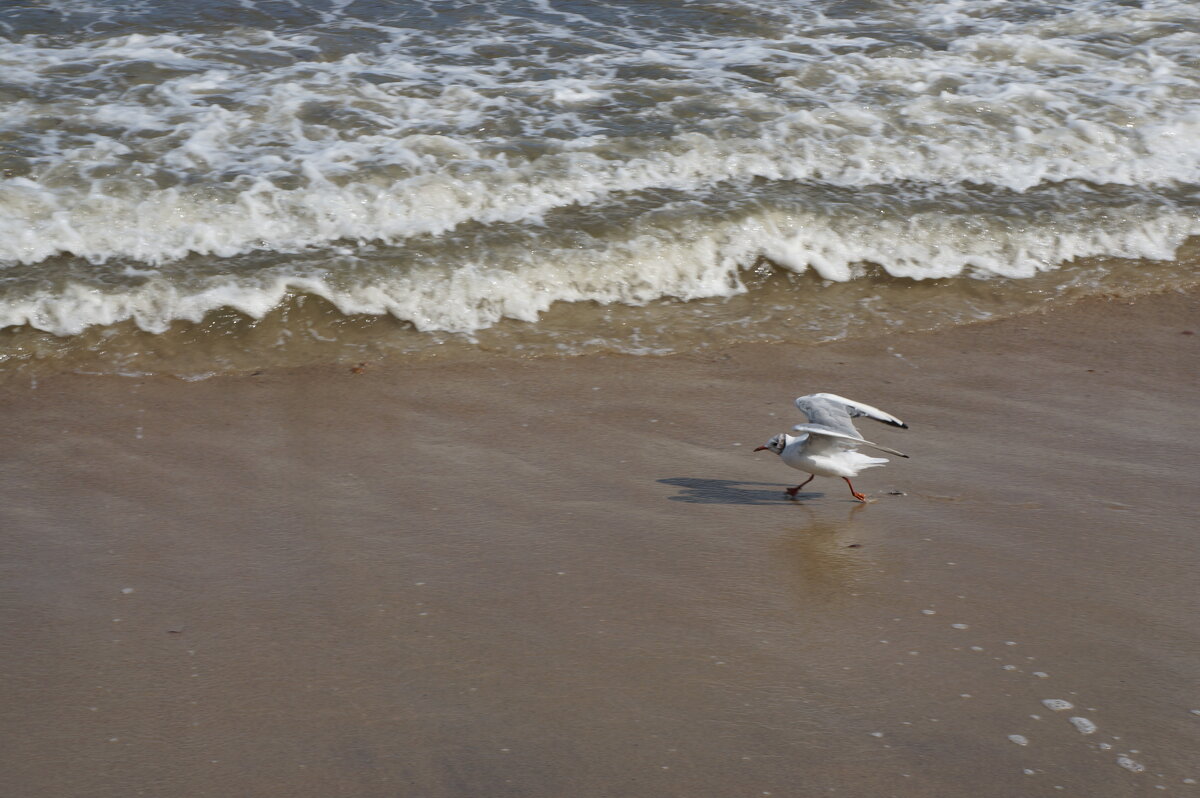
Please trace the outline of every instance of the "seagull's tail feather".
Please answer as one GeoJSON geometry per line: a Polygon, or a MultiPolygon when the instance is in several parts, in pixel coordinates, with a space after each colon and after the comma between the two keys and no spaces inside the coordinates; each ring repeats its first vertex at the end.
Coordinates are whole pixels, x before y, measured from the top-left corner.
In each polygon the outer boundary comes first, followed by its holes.
{"type": "Polygon", "coordinates": [[[851,452],[847,454],[855,455],[854,462],[855,467],[859,470],[881,466],[889,462],[887,458],[874,457],[858,452],[851,452]]]}

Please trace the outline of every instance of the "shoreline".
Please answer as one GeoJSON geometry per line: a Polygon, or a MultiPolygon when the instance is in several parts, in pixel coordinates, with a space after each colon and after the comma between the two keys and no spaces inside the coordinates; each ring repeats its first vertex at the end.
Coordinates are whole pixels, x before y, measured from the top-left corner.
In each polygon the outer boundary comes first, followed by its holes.
{"type": "Polygon", "coordinates": [[[1200,259],[1198,243],[1190,241],[1179,248],[1169,264],[1132,259],[1082,259],[1030,277],[990,280],[962,275],[946,279],[913,280],[891,276],[871,265],[846,282],[828,282],[810,270],[799,275],[767,260],[769,277],[748,266],[738,269],[741,291],[678,302],[666,296],[641,304],[559,301],[537,314],[536,323],[506,317],[474,332],[417,331],[411,323],[389,315],[345,314],[321,295],[293,293],[259,317],[226,306],[193,323],[179,318],[159,332],[149,332],[128,319],[90,327],[66,338],[28,325],[0,329],[0,385],[70,374],[141,379],[171,376],[189,381],[357,364],[389,370],[449,362],[488,365],[508,359],[613,356],[675,356],[719,352],[756,343],[811,346],[952,330],[956,327],[1058,312],[1078,303],[1101,299],[1131,301],[1172,292],[1194,293],[1200,286],[1194,274],[1200,259]]]}
{"type": "Polygon", "coordinates": [[[946,329],[819,344],[738,344],[723,352],[643,358],[613,355],[369,366],[360,374],[336,365],[199,381],[62,375],[0,389],[8,413],[0,514],[7,576],[3,589],[9,763],[0,784],[18,796],[344,796],[859,795],[936,796],[1099,795],[1195,794],[1200,776],[1200,674],[1192,475],[1200,458],[1200,421],[1193,416],[1200,293],[1085,301],[1048,312],[946,329]],[[790,399],[812,391],[832,391],[893,412],[911,425],[905,432],[860,422],[865,437],[911,454],[854,481],[873,503],[854,503],[840,480],[815,479],[794,502],[781,494],[797,474],[754,446],[799,421],[790,399]]]}

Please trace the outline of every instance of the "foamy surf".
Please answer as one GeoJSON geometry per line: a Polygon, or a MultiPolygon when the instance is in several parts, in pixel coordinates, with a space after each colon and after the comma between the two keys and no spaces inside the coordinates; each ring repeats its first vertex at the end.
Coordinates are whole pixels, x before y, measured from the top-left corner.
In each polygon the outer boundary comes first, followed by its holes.
{"type": "Polygon", "coordinates": [[[798,211],[753,214],[742,218],[689,220],[667,212],[667,219],[596,237],[582,233],[493,236],[479,256],[468,235],[448,235],[419,249],[344,246],[249,269],[247,274],[227,274],[206,264],[189,263],[190,269],[143,269],[104,274],[102,281],[83,274],[50,291],[36,284],[24,293],[14,285],[0,311],[0,327],[25,325],[59,335],[75,335],[92,326],[131,320],[142,330],[161,334],[178,321],[199,322],[216,309],[229,308],[259,320],[292,294],[320,296],[343,314],[387,314],[422,331],[476,332],[507,318],[535,323],[555,302],[644,304],[667,297],[685,300],[733,296],[747,291],[746,272],[765,260],[798,275],[810,270],[826,281],[865,279],[861,263],[874,263],[892,276],[918,280],[953,278],[961,275],[1026,278],[1066,261],[1100,256],[1168,260],[1189,236],[1200,233],[1200,221],[1178,213],[1159,213],[1103,228],[1099,223],[1073,231],[1029,221],[1021,230],[944,213],[895,219],[860,213],[841,218],[798,211]]]}
{"type": "MultiPolygon", "coordinates": [[[[1129,4],[1095,0],[1064,9],[970,1],[864,8],[847,15],[835,3],[593,6],[565,12],[546,2],[417,3],[364,11],[351,4],[311,0],[280,9],[247,1],[220,4],[206,23],[166,3],[61,4],[0,11],[0,171],[0,326],[68,336],[124,324],[158,336],[231,310],[252,321],[267,319],[300,295],[317,297],[344,316],[388,316],[424,333],[478,334],[512,320],[540,326],[560,303],[636,307],[664,303],[727,299],[754,293],[765,268],[826,282],[792,281],[791,315],[809,313],[813,299],[798,294],[858,279],[875,283],[859,296],[883,298],[839,308],[866,325],[904,281],[942,281],[946,318],[980,318],[1015,306],[1008,300],[981,308],[971,281],[1042,279],[1038,291],[1112,291],[1105,274],[1141,269],[1139,291],[1185,284],[1193,269],[1178,253],[1200,225],[1200,152],[1192,144],[1200,133],[1200,13],[1189,3],[1129,4]],[[1078,265],[1104,263],[1082,279],[1078,265]]],[[[779,337],[779,290],[768,312],[751,311],[720,326],[779,337]]],[[[610,336],[601,316],[575,316],[579,331],[554,337],[569,352],[610,336]]],[[[639,334],[616,349],[670,352],[680,341],[639,334]]]]}

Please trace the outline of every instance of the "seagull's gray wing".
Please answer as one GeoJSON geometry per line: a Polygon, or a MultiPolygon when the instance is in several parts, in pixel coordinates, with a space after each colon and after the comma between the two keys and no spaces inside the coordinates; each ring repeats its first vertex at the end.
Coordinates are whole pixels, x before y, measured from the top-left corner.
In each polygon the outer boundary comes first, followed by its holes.
{"type": "Polygon", "coordinates": [[[906,424],[899,419],[877,408],[830,393],[817,393],[799,397],[795,401],[796,407],[808,417],[810,423],[822,425],[857,438],[862,438],[851,421],[852,417],[867,417],[896,427],[907,428],[906,424]]]}
{"type": "Polygon", "coordinates": [[[794,432],[806,433],[811,437],[819,436],[843,443],[848,448],[853,448],[860,445],[868,446],[904,458],[910,457],[901,452],[863,439],[859,436],[846,434],[822,424],[801,424],[793,427],[794,432]]]}

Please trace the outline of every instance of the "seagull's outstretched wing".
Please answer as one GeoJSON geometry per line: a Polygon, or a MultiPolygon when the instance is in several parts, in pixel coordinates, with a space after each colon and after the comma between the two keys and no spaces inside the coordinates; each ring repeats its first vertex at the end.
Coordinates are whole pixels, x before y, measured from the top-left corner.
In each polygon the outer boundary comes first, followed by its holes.
{"type": "Polygon", "coordinates": [[[794,432],[806,433],[811,436],[823,436],[838,441],[844,441],[852,446],[865,445],[906,459],[910,456],[896,450],[865,440],[858,436],[846,434],[822,424],[813,424],[800,424],[793,427],[794,432]]]}
{"type": "Polygon", "coordinates": [[[854,417],[867,417],[896,427],[907,428],[906,424],[899,419],[877,408],[830,393],[817,393],[799,397],[795,401],[796,407],[807,416],[810,423],[821,425],[860,438],[850,419],[854,417]]]}

